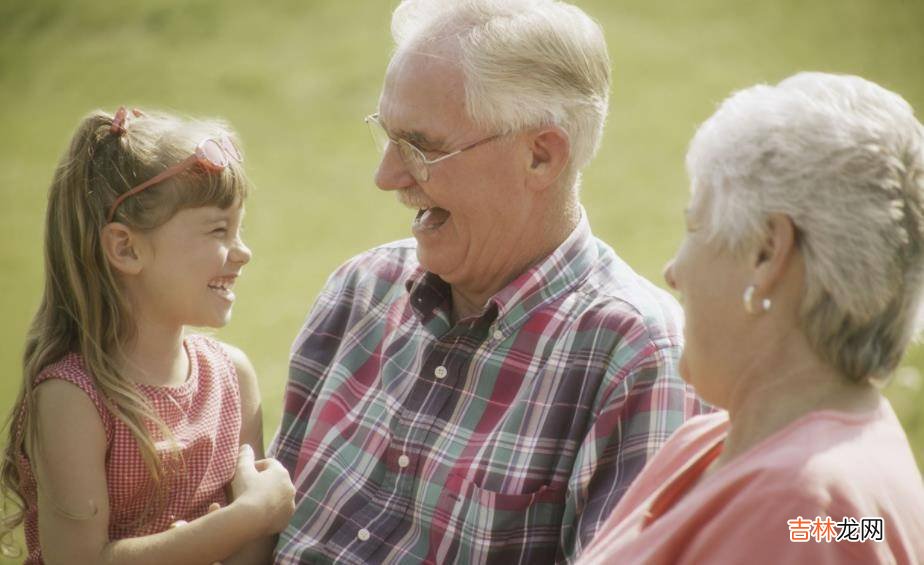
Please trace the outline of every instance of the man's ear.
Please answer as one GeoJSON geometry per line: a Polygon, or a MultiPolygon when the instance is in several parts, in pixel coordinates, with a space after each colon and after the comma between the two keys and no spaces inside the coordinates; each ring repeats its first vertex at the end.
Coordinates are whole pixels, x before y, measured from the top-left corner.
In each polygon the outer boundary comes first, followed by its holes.
{"type": "Polygon", "coordinates": [[[136,275],[142,271],[142,262],[138,247],[140,242],[138,237],[132,229],[122,223],[112,222],[103,227],[101,233],[101,245],[106,258],[110,264],[117,272],[127,275],[136,275]]]}
{"type": "Polygon", "coordinates": [[[796,243],[796,229],[790,217],[780,213],[774,213],[769,215],[767,222],[767,234],[753,256],[755,275],[754,283],[762,296],[770,294],[783,278],[797,250],[796,243]]]}
{"type": "Polygon", "coordinates": [[[550,126],[541,129],[531,135],[529,139],[530,161],[527,173],[528,177],[528,186],[534,190],[543,190],[555,184],[563,172],[569,161],[571,148],[568,134],[561,128],[557,126],[550,126]]]}

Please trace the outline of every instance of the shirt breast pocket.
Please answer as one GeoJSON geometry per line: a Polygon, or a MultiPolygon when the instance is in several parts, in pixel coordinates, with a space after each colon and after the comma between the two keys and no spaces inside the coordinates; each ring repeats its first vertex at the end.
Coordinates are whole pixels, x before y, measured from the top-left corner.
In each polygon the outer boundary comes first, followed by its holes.
{"type": "Polygon", "coordinates": [[[535,547],[544,546],[557,547],[560,527],[565,506],[567,484],[546,484],[531,492],[519,493],[497,492],[483,488],[472,481],[457,475],[449,474],[440,499],[441,509],[447,513],[473,548],[487,548],[528,543],[535,547]]]}

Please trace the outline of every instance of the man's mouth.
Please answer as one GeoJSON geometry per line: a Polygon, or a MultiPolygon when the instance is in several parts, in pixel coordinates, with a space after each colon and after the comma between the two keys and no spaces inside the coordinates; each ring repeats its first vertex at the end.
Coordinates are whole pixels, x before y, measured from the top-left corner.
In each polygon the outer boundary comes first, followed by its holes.
{"type": "Polygon", "coordinates": [[[214,292],[229,302],[233,302],[235,298],[235,294],[232,290],[235,283],[236,275],[220,277],[214,279],[208,283],[208,287],[214,292]]]}
{"type": "Polygon", "coordinates": [[[417,209],[417,213],[412,225],[412,231],[419,236],[429,232],[434,232],[444,225],[450,218],[451,212],[443,208],[433,205],[431,200],[419,189],[408,189],[397,192],[397,196],[400,203],[408,207],[417,209]]]}
{"type": "Polygon", "coordinates": [[[447,222],[451,215],[450,212],[442,208],[433,206],[419,209],[414,221],[413,226],[414,231],[432,231],[438,229],[447,222]]]}

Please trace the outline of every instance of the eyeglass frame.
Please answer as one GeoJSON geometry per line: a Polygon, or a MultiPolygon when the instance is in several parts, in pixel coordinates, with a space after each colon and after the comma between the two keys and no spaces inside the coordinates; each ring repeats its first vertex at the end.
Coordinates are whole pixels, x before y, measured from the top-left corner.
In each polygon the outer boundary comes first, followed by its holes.
{"type": "MultiPolygon", "coordinates": [[[[503,134],[495,134],[472,143],[434,159],[428,159],[420,148],[403,138],[393,137],[379,120],[380,113],[376,112],[365,117],[364,121],[368,126],[375,142],[376,137],[372,130],[376,126],[387,138],[398,147],[399,154],[413,177],[419,182],[428,182],[430,177],[430,166],[503,136],[503,134]],[[414,173],[412,163],[408,163],[409,155],[416,156],[424,174],[419,177],[414,173]],[[411,154],[405,154],[408,150],[411,154]]],[[[387,150],[387,146],[381,149],[383,154],[387,150]]]]}
{"type": "Polygon", "coordinates": [[[205,138],[197,144],[194,153],[181,162],[169,167],[157,175],[121,194],[112,205],[107,216],[107,222],[112,222],[119,206],[127,199],[186,170],[194,165],[198,164],[208,171],[215,172],[223,170],[230,164],[232,159],[240,163],[244,161],[240,150],[228,135],[221,136],[205,138]],[[222,162],[215,162],[207,155],[205,145],[210,142],[216,144],[221,155],[225,157],[222,162]]]}

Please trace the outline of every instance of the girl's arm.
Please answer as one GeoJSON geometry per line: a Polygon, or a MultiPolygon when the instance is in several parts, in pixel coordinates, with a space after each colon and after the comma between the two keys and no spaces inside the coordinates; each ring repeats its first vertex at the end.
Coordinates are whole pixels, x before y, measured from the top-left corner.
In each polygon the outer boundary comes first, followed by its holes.
{"type": "MultiPolygon", "coordinates": [[[[222,343],[235,365],[238,377],[241,402],[241,426],[240,443],[251,445],[258,460],[264,458],[262,415],[261,401],[255,369],[245,353],[238,348],[222,343]]],[[[223,561],[223,565],[237,565],[271,563],[277,537],[274,533],[253,541],[236,553],[230,558],[223,561]]]]}
{"type": "Polygon", "coordinates": [[[261,461],[255,464],[251,450],[242,448],[234,482],[239,496],[232,504],[192,522],[186,526],[147,536],[110,542],[108,538],[109,508],[105,468],[106,438],[98,413],[90,400],[79,388],[63,380],[51,379],[36,387],[36,405],[38,432],[36,453],[29,452],[38,484],[38,515],[39,535],[44,562],[50,565],[62,563],[75,564],[91,563],[143,565],[169,563],[173,565],[209,563],[222,560],[246,543],[284,529],[293,508],[292,497],[294,492],[286,471],[276,461],[261,461]]]}

